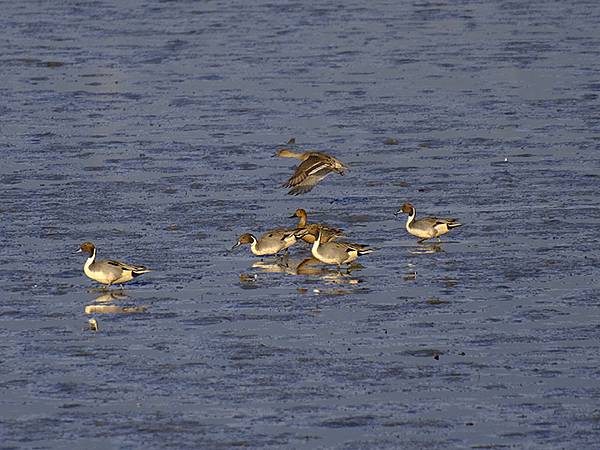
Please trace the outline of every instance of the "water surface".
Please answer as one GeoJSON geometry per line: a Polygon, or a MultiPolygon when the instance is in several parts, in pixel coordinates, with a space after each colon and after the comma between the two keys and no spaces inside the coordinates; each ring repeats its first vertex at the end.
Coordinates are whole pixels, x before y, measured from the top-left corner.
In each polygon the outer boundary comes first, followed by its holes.
{"type": "MultiPolygon", "coordinates": [[[[20,2],[3,3],[1,54],[1,191],[0,434],[3,448],[560,448],[595,448],[599,439],[600,397],[598,201],[599,168],[600,8],[595,1],[351,2],[308,4],[301,2],[20,2]],[[319,265],[304,274],[252,256],[247,248],[228,254],[239,234],[294,224],[288,217],[300,206],[314,219],[345,229],[352,240],[379,248],[348,275],[319,265]],[[346,177],[332,175],[306,196],[292,198],[281,185],[292,172],[293,161],[270,156],[293,136],[298,150],[326,149],[352,167],[346,177]],[[82,275],[82,257],[71,253],[86,239],[98,245],[99,256],[146,264],[155,270],[113,295],[91,290],[96,285],[82,275]],[[422,214],[458,217],[466,225],[448,234],[438,246],[418,246],[393,213],[407,200],[422,214]],[[88,319],[96,318],[100,331],[90,332],[88,319]]],[[[293,247],[291,258],[298,263],[309,256],[305,247],[293,247]]]]}

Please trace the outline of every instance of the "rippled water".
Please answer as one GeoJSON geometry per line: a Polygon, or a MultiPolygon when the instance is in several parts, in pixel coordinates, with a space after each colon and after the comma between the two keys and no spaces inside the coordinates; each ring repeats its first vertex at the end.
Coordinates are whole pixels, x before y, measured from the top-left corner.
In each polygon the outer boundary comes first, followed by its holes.
{"type": "Polygon", "coordinates": [[[598,95],[600,88],[600,7],[596,1],[330,2],[308,5],[303,2],[4,2],[1,18],[1,191],[0,432],[2,448],[328,448],[595,448],[600,438],[599,209],[597,196],[600,178],[598,95]],[[294,224],[288,217],[301,206],[313,219],[346,229],[350,240],[377,246],[349,275],[311,264],[307,273],[294,269],[309,253],[301,246],[294,247],[288,268],[250,255],[248,248],[228,254],[239,234],[294,224]],[[294,162],[270,156],[293,136],[299,149],[326,149],[352,167],[346,177],[332,175],[306,196],[291,197],[281,185],[291,174],[294,162]],[[72,253],[84,239],[97,243],[99,255],[147,265],[155,269],[121,291],[104,293],[82,274],[83,259],[72,253]],[[393,214],[404,201],[413,201],[419,213],[459,217],[464,224],[436,245],[419,246],[393,214]],[[87,329],[90,317],[98,320],[98,332],[87,329]]]}

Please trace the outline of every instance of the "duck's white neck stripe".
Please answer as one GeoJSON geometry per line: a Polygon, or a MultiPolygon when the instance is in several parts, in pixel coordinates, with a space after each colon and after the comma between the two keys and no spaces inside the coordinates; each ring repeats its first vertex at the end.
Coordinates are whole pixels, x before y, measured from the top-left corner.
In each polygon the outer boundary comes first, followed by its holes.
{"type": "Polygon", "coordinates": [[[90,257],[88,257],[87,261],[86,259],[85,268],[89,268],[90,265],[95,261],[96,253],[96,248],[94,248],[92,253],[90,257]]]}
{"type": "Polygon", "coordinates": [[[320,231],[319,230],[317,237],[314,242],[312,248],[313,251],[317,251],[317,250],[320,245],[322,236],[322,232],[320,231]]]}
{"type": "Polygon", "coordinates": [[[253,235],[250,235],[250,236],[252,240],[251,246],[251,250],[254,254],[256,252],[257,240],[253,235]]]}
{"type": "Polygon", "coordinates": [[[412,212],[408,217],[406,224],[406,228],[409,229],[411,225],[415,218],[416,214],[416,209],[414,208],[413,207],[412,212]]]}

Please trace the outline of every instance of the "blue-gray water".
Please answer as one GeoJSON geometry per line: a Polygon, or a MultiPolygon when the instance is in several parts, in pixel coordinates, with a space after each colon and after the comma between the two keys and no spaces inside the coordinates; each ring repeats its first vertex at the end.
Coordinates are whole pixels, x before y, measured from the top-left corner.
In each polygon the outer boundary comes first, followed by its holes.
{"type": "MultiPolygon", "coordinates": [[[[600,5],[595,1],[468,1],[351,2],[247,2],[243,1],[3,2],[1,15],[0,228],[0,448],[8,448],[540,448],[597,448],[600,436],[599,180],[600,5]],[[352,241],[371,244],[380,250],[361,259],[362,268],[342,277],[327,272],[298,275],[259,269],[247,246],[233,254],[226,253],[241,233],[294,224],[289,217],[298,206],[308,210],[310,219],[344,228],[352,241]],[[353,167],[344,178],[333,174],[306,196],[290,197],[280,185],[291,175],[294,161],[270,156],[293,136],[300,150],[315,148],[330,152],[353,167]],[[147,265],[155,269],[110,298],[82,274],[83,258],[72,253],[86,239],[97,244],[100,256],[147,265]],[[393,214],[406,200],[414,203],[419,213],[458,217],[466,225],[445,236],[440,247],[419,247],[393,214]],[[101,312],[104,305],[145,308],[124,313],[101,312]],[[99,332],[86,329],[91,317],[98,319],[99,332]],[[387,137],[399,139],[399,145],[383,145],[387,137]]],[[[306,248],[292,247],[292,261],[304,257],[306,248]]]]}

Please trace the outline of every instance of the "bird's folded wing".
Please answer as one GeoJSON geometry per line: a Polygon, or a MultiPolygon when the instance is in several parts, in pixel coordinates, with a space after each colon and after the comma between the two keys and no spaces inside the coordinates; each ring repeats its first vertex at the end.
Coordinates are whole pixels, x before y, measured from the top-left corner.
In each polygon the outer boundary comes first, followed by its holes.
{"type": "Polygon", "coordinates": [[[438,222],[447,223],[449,224],[457,222],[457,219],[455,218],[437,218],[438,222]]]}
{"type": "Polygon", "coordinates": [[[443,222],[440,222],[440,219],[433,217],[424,217],[416,220],[412,223],[413,228],[429,228],[443,222]]]}
{"type": "Polygon", "coordinates": [[[113,260],[107,260],[106,263],[113,266],[118,267],[124,270],[127,270],[135,272],[145,271],[149,271],[149,269],[144,266],[141,266],[129,264],[113,260]]]}
{"type": "Polygon", "coordinates": [[[332,235],[336,235],[340,236],[344,234],[343,230],[336,228],[323,224],[313,223],[315,224],[311,224],[307,225],[311,233],[316,235],[320,229],[323,233],[328,233],[332,235]]]}

